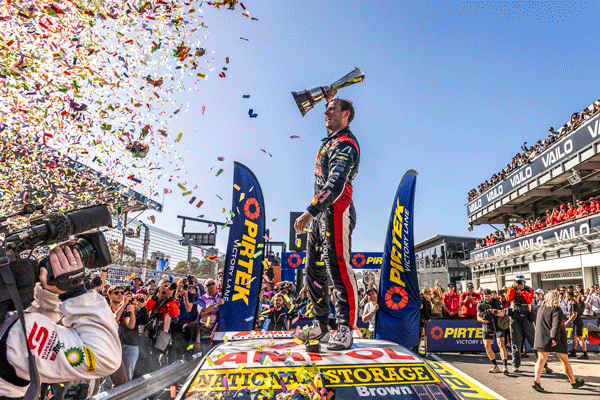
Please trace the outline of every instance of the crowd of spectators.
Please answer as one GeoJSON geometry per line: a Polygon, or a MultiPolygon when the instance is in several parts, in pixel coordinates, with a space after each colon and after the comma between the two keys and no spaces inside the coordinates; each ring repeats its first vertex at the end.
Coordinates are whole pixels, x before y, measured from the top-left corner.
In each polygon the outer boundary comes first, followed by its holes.
{"type": "Polygon", "coordinates": [[[475,249],[479,249],[485,247],[493,246],[498,243],[515,238],[525,236],[531,233],[537,232],[567,222],[569,222],[600,212],[600,201],[596,201],[595,197],[589,197],[589,204],[582,200],[576,201],[577,207],[570,202],[554,207],[552,210],[548,209],[545,212],[545,218],[541,217],[523,220],[520,227],[516,225],[511,225],[502,231],[499,230],[490,234],[483,238],[476,241],[475,249]]]}
{"type": "Polygon", "coordinates": [[[121,368],[102,382],[100,390],[107,390],[158,369],[177,360],[190,360],[193,354],[198,352],[207,353],[210,347],[210,338],[217,321],[218,307],[223,304],[220,292],[223,274],[221,269],[218,282],[211,278],[207,279],[203,282],[192,276],[173,282],[169,279],[160,279],[157,284],[155,278],[143,283],[140,276],[135,276],[129,285],[106,285],[97,289],[106,299],[114,314],[118,327],[123,352],[121,368]]]}
{"type": "Polygon", "coordinates": [[[600,98],[581,112],[576,112],[571,115],[569,122],[564,124],[557,132],[553,127],[549,127],[549,133],[544,140],[538,140],[534,146],[528,146],[526,141],[521,146],[521,152],[516,153],[509,164],[508,162],[505,168],[499,172],[492,175],[489,180],[482,183],[475,189],[470,190],[468,194],[468,202],[472,201],[484,193],[496,184],[507,178],[513,171],[530,162],[537,156],[552,146],[570,133],[575,130],[585,121],[595,115],[600,111],[600,98]]]}

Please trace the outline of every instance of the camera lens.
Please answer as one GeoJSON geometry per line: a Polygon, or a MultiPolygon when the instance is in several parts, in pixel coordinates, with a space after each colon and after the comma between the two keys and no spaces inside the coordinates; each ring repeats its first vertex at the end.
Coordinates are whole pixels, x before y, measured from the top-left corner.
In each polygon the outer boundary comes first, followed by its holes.
{"type": "Polygon", "coordinates": [[[76,243],[73,247],[79,251],[81,257],[82,263],[85,266],[91,265],[95,263],[97,258],[97,253],[93,245],[84,237],[79,237],[76,243]]]}

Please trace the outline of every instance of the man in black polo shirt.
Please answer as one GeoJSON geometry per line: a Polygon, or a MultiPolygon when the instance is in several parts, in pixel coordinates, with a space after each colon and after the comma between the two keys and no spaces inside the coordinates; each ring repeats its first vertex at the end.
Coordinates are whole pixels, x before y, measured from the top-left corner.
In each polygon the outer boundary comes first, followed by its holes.
{"type": "Polygon", "coordinates": [[[507,351],[505,346],[506,330],[499,327],[497,321],[497,317],[504,317],[502,305],[498,298],[493,298],[492,293],[490,289],[485,289],[483,299],[477,304],[477,320],[483,323],[482,327],[483,339],[487,354],[493,366],[489,373],[497,373],[501,372],[495,359],[495,354],[492,348],[492,343],[495,337],[500,350],[500,354],[503,364],[503,373],[508,376],[507,359],[507,351]]]}

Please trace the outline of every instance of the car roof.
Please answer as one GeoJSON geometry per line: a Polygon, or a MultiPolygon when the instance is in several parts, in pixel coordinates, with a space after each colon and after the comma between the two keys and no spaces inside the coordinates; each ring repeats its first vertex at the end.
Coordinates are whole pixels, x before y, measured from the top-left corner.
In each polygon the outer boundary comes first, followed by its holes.
{"type": "MultiPolygon", "coordinates": [[[[395,343],[386,341],[365,339],[355,339],[352,348],[340,351],[327,351],[323,343],[320,353],[307,352],[304,343],[294,339],[287,333],[280,333],[272,335],[263,332],[255,333],[245,332],[223,337],[224,342],[213,347],[184,386],[186,395],[180,398],[196,398],[195,394],[247,390],[253,391],[284,390],[311,379],[320,374],[327,389],[336,388],[337,393],[336,398],[382,398],[378,396],[365,395],[370,390],[406,390],[407,396],[402,398],[413,399],[408,394],[416,395],[414,387],[430,385],[435,386],[437,390],[449,390],[436,373],[418,355],[395,343]],[[358,387],[365,392],[357,396],[358,387]]],[[[445,398],[453,398],[451,394],[445,398]]]]}

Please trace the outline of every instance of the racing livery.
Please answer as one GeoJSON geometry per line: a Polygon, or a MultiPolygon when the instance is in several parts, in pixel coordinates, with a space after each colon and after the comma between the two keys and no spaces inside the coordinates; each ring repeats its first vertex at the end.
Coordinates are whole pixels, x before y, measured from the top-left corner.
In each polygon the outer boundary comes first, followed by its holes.
{"type": "Polygon", "coordinates": [[[334,393],[328,399],[422,399],[433,398],[441,400],[457,399],[456,395],[440,377],[436,371],[419,357],[405,348],[392,342],[358,339],[351,349],[319,353],[306,352],[304,345],[294,341],[289,332],[245,332],[241,333],[229,333],[227,342],[214,347],[188,379],[177,399],[202,399],[220,395],[233,396],[237,399],[250,399],[254,393],[270,392],[273,398],[279,393],[292,390],[302,384],[311,385],[311,376],[319,376],[317,382],[322,379],[322,387],[334,393]]]}
{"type": "Polygon", "coordinates": [[[355,326],[358,302],[356,283],[350,257],[350,238],[355,225],[356,215],[352,198],[352,181],[358,173],[360,151],[357,139],[347,127],[324,139],[316,157],[315,178],[315,196],[307,210],[314,218],[308,238],[306,266],[309,292],[314,306],[313,314],[325,324],[329,311],[328,292],[322,289],[327,287],[327,279],[325,268],[316,266],[322,263],[322,255],[329,269],[334,286],[334,294],[338,300],[336,304],[336,320],[339,325],[355,326]]]}

